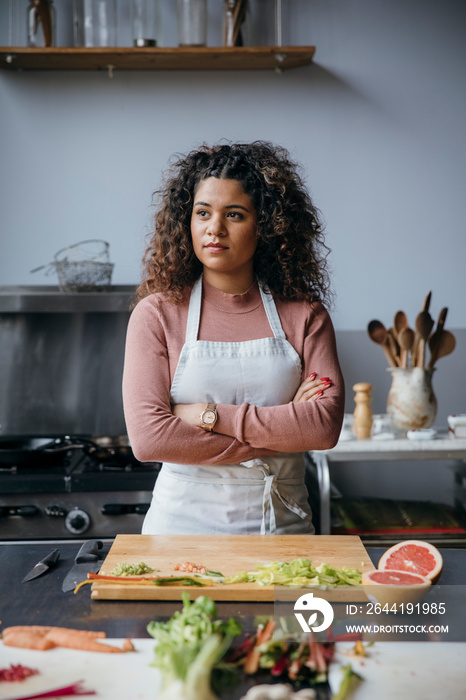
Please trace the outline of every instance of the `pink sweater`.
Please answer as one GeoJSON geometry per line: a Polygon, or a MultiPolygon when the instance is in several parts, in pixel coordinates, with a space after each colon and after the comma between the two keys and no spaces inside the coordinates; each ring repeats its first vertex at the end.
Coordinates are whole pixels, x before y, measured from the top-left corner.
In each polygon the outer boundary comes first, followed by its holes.
{"type": "MultiPolygon", "coordinates": [[[[170,388],[185,338],[189,297],[180,306],[168,302],[158,293],[145,298],[138,303],[130,318],[127,335],[123,381],[123,396],[126,424],[133,452],[138,460],[210,465],[231,464],[280,452],[298,452],[332,448],[338,440],[344,411],[344,383],[337,355],[334,329],[329,315],[321,303],[274,301],[287,339],[302,359],[302,380],[315,371],[318,377],[329,377],[333,383],[319,400],[264,407],[260,407],[246,403],[239,405],[217,404],[219,418],[212,434],[172,416],[170,405],[170,388]]],[[[233,342],[273,336],[256,282],[245,294],[235,295],[226,294],[204,282],[199,336],[200,340],[233,342]]]]}

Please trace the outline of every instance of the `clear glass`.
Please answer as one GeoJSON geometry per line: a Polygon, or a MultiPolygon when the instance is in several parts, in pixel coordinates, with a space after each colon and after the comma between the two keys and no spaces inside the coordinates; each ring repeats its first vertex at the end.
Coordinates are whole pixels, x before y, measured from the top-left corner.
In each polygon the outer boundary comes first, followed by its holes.
{"type": "Polygon", "coordinates": [[[117,17],[116,0],[74,0],[74,40],[75,46],[90,47],[112,47],[117,45],[117,17]]]}
{"type": "Polygon", "coordinates": [[[160,21],[158,0],[132,0],[131,8],[132,12],[132,31],[133,45],[138,47],[153,46],[157,46],[157,38],[160,21]]]}
{"type": "Polygon", "coordinates": [[[27,11],[28,46],[33,47],[50,47],[56,45],[56,12],[53,4],[53,0],[36,0],[35,2],[31,1],[28,6],[27,11]]]}
{"type": "Polygon", "coordinates": [[[205,46],[207,39],[207,0],[178,0],[177,5],[178,35],[178,40],[179,46],[205,46]]]}

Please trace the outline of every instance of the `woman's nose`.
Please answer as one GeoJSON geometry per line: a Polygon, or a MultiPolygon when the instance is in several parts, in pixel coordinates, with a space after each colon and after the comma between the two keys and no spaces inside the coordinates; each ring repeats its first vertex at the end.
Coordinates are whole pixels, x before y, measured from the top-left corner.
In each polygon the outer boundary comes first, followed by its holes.
{"type": "Polygon", "coordinates": [[[218,236],[226,234],[225,226],[221,217],[212,217],[209,222],[207,229],[207,234],[213,236],[217,235],[218,236]]]}

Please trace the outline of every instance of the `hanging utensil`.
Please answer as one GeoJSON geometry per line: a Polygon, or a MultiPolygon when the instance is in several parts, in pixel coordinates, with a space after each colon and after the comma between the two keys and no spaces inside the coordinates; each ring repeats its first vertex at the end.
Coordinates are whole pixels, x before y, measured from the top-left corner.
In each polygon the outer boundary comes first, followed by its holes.
{"type": "Polygon", "coordinates": [[[398,367],[397,362],[389,346],[388,336],[387,331],[383,323],[377,320],[372,320],[368,325],[368,333],[371,340],[377,344],[381,345],[388,362],[391,367],[398,367]]]}

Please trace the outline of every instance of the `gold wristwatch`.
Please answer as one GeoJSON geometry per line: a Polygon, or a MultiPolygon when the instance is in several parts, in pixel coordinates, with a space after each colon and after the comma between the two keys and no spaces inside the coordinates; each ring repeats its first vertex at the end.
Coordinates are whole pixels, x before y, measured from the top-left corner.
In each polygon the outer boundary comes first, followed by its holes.
{"type": "Polygon", "coordinates": [[[214,403],[208,403],[205,409],[201,413],[200,417],[201,425],[200,427],[207,431],[212,431],[214,427],[218,417],[216,406],[214,403]]]}

